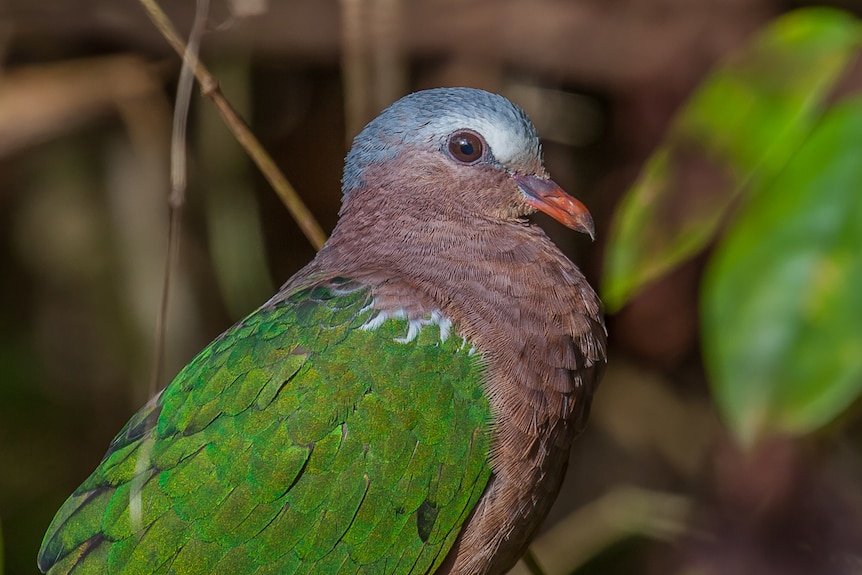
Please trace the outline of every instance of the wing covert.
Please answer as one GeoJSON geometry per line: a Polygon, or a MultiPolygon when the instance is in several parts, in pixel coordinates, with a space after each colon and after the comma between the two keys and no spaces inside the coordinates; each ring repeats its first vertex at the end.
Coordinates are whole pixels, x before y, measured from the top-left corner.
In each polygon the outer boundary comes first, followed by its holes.
{"type": "Polygon", "coordinates": [[[355,282],[335,280],[297,291],[283,301],[264,306],[225,332],[189,363],[163,391],[136,414],[113,441],[102,463],[61,508],[46,534],[39,556],[39,567],[52,573],[280,573],[367,573],[384,574],[431,573],[443,559],[488,481],[490,407],[483,389],[481,357],[434,321],[423,321],[419,331],[405,319],[389,318],[375,326],[371,292],[355,282]]]}

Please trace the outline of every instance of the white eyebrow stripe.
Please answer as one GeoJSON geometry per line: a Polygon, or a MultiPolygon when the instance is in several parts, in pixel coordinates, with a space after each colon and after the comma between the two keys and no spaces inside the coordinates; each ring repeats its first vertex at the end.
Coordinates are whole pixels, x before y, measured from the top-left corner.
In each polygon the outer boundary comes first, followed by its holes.
{"type": "Polygon", "coordinates": [[[459,130],[468,129],[476,132],[484,138],[493,156],[501,165],[514,165],[520,163],[529,163],[531,158],[540,154],[538,140],[522,130],[516,129],[510,124],[503,124],[479,117],[452,116],[452,117],[443,118],[433,126],[435,133],[443,132],[451,134],[459,130]]]}
{"type": "Polygon", "coordinates": [[[495,158],[502,164],[509,164],[516,161],[525,155],[523,151],[531,149],[530,143],[525,141],[521,134],[516,131],[509,129],[502,129],[500,125],[480,119],[477,119],[472,122],[475,126],[473,129],[484,137],[495,158]]]}

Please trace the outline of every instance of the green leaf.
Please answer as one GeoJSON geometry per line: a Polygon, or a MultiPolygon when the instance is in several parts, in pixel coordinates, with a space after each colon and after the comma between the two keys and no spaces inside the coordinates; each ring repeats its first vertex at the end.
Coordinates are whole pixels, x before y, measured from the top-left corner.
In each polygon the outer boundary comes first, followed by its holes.
{"type": "Polygon", "coordinates": [[[831,421],[862,393],[862,160],[862,98],[832,108],[782,174],[754,197],[718,249],[705,278],[702,316],[705,356],[718,406],[738,438],[746,445],[766,434],[805,434],[831,421]]]}
{"type": "Polygon", "coordinates": [[[834,9],[813,8],[794,11],[774,21],[748,46],[708,77],[675,120],[664,143],[648,162],[640,178],[622,201],[613,224],[606,257],[602,296],[610,312],[619,309],[637,290],[704,248],[712,238],[739,193],[772,180],[802,143],[817,119],[826,96],[846,66],[860,40],[859,22],[848,14],[834,9]]]}

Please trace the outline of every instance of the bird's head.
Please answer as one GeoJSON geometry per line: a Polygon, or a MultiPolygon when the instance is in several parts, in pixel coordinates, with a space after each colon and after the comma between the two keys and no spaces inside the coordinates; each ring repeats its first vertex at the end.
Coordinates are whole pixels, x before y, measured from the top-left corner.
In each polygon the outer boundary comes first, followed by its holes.
{"type": "Polygon", "coordinates": [[[472,88],[439,88],[414,93],[398,100],[367,125],[355,139],[346,160],[343,182],[345,206],[359,190],[373,191],[377,205],[395,205],[404,210],[435,210],[439,213],[459,214],[514,221],[538,210],[575,230],[594,236],[594,227],[591,215],[583,204],[563,191],[549,176],[543,165],[541,148],[535,128],[523,111],[502,96],[472,88]]]}

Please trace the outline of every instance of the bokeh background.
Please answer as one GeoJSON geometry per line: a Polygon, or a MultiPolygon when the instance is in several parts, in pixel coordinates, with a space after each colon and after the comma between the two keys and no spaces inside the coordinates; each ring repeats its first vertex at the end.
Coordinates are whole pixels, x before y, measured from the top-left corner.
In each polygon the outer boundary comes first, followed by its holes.
{"type": "MultiPolygon", "coordinates": [[[[194,91],[188,127],[188,180],[177,264],[171,280],[163,369],[154,364],[157,320],[167,257],[170,127],[180,63],[137,0],[6,0],[0,3],[0,538],[0,573],[35,573],[35,554],[54,511],[97,464],[114,434],[153,391],[154,376],[166,381],[212,338],[268,298],[279,285],[314,256],[314,250],[206,99],[194,91]]],[[[381,109],[408,91],[443,85],[468,85],[502,93],[526,109],[543,137],[546,163],[555,180],[591,208],[599,234],[595,244],[543,217],[538,220],[597,287],[605,282],[611,244],[621,204],[658,148],[672,139],[685,103],[721,62],[745,59],[745,50],[770,21],[809,3],[768,0],[213,0],[200,52],[223,91],[252,127],[325,230],[333,229],[339,204],[341,167],[350,138],[381,109]]],[[[804,429],[765,426],[753,439],[733,423],[733,401],[716,402],[715,372],[705,367],[701,286],[720,231],[619,302],[609,315],[610,363],[587,430],[576,444],[564,490],[533,550],[549,574],[827,574],[862,573],[862,419],[856,400],[861,374],[848,368],[852,388],[827,420],[804,429]]],[[[681,153],[669,208],[650,215],[648,229],[669,229],[690,216],[691,204],[673,199],[705,189],[724,194],[728,176],[698,154],[681,153]]],[[[862,70],[850,55],[822,95],[824,103],[851,96],[862,86],[862,70]]],[[[192,25],[193,1],[165,2],[165,11],[185,36],[192,25]]],[[[858,343],[859,307],[849,306],[847,337],[858,343]]],[[[824,3],[862,16],[862,1],[824,3]]],[[[722,230],[737,208],[731,200],[719,210],[722,230]]],[[[719,118],[725,112],[718,101],[710,113],[719,118]]],[[[859,216],[848,241],[858,240],[859,216]]]]}

